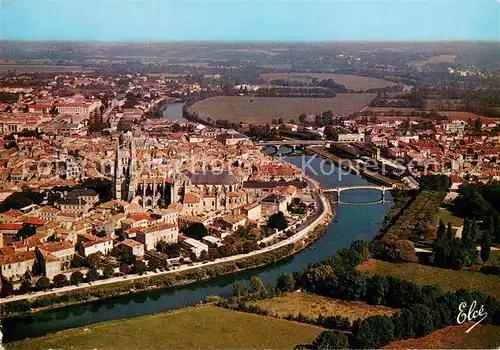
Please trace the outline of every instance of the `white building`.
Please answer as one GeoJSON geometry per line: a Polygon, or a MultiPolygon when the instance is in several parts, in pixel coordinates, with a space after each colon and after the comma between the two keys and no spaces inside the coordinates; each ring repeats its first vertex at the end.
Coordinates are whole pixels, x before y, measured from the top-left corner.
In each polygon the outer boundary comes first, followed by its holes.
{"type": "Polygon", "coordinates": [[[365,135],[362,133],[341,133],[343,134],[338,134],[338,139],[337,141],[341,143],[345,143],[364,142],[365,140],[365,135]]]}
{"type": "Polygon", "coordinates": [[[168,223],[163,223],[158,225],[142,228],[137,232],[136,237],[137,241],[143,243],[146,250],[154,250],[158,242],[164,241],[168,244],[177,243],[178,239],[178,227],[176,224],[168,223]]]}
{"type": "Polygon", "coordinates": [[[191,238],[187,238],[183,240],[182,244],[184,248],[190,251],[196,255],[198,258],[203,251],[209,252],[208,251],[208,245],[197,240],[191,238]]]}

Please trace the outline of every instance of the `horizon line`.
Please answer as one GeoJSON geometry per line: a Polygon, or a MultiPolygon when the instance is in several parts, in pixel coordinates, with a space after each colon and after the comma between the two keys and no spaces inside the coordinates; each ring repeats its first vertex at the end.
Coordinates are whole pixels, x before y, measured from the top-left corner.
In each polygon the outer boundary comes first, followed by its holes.
{"type": "Polygon", "coordinates": [[[92,43],[115,44],[155,44],[178,43],[203,43],[232,44],[246,44],[251,43],[255,44],[262,43],[295,44],[312,44],[345,43],[460,43],[475,42],[496,43],[500,44],[500,40],[488,39],[435,39],[431,40],[421,39],[410,39],[378,40],[356,39],[344,40],[346,39],[332,40],[268,40],[264,39],[260,40],[180,40],[115,40],[63,39],[4,39],[0,38],[0,44],[5,43],[53,43],[57,42],[68,43],[92,43]]]}

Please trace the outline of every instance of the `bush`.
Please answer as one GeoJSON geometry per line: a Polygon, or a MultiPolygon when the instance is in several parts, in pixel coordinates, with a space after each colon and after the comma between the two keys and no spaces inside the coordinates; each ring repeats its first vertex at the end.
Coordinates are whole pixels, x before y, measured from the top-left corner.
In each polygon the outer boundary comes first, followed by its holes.
{"type": "Polygon", "coordinates": [[[282,273],[278,278],[276,286],[277,289],[283,292],[289,292],[295,290],[295,282],[294,277],[287,273],[282,273]]]}
{"type": "Polygon", "coordinates": [[[80,271],[76,271],[71,274],[70,279],[71,284],[76,285],[84,281],[84,277],[82,273],[80,271]]]}
{"type": "Polygon", "coordinates": [[[312,343],[314,349],[345,349],[349,348],[348,338],[346,334],[336,330],[328,330],[322,332],[312,343]]]}
{"type": "Polygon", "coordinates": [[[63,287],[68,285],[68,280],[65,274],[59,274],[55,276],[54,275],[53,282],[54,286],[57,288],[63,287]]]}
{"type": "Polygon", "coordinates": [[[35,285],[35,288],[40,291],[46,290],[50,288],[50,283],[51,285],[49,278],[42,276],[37,281],[35,285]]]}
{"type": "Polygon", "coordinates": [[[100,276],[96,268],[95,267],[91,267],[87,272],[86,277],[86,281],[88,282],[92,282],[98,280],[100,276]]]}

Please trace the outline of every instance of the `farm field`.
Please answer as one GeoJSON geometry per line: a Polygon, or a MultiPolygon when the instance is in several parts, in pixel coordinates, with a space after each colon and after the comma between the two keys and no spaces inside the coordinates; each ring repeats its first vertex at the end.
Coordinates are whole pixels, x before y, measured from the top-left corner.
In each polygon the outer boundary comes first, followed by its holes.
{"type": "Polygon", "coordinates": [[[90,72],[95,69],[88,67],[85,68],[81,66],[59,66],[53,65],[31,64],[0,64],[0,72],[4,72],[16,70],[16,72],[23,73],[28,73],[43,72],[48,73],[71,72],[90,72]]]}
{"type": "Polygon", "coordinates": [[[285,295],[250,303],[270,312],[270,314],[277,314],[277,316],[283,318],[289,315],[297,316],[300,313],[310,318],[316,318],[320,315],[327,316],[333,316],[337,315],[348,318],[353,321],[359,318],[363,319],[375,315],[391,315],[398,311],[390,307],[370,305],[359,301],[345,301],[308,293],[291,293],[285,295]]]}
{"type": "Polygon", "coordinates": [[[442,349],[446,348],[453,349],[497,349],[500,345],[500,326],[488,325],[478,325],[468,333],[464,333],[474,322],[469,322],[462,325],[450,326],[432,333],[421,338],[404,340],[393,342],[382,348],[385,349],[442,349]]]}
{"type": "Polygon", "coordinates": [[[321,332],[323,328],[311,325],[274,318],[233,311],[211,306],[201,306],[188,308],[130,319],[99,323],[84,327],[66,330],[57,333],[13,343],[3,345],[8,349],[46,349],[50,348],[109,349],[232,349],[242,348],[279,349],[291,349],[297,344],[311,343],[321,332]]]}
{"type": "Polygon", "coordinates": [[[474,120],[478,119],[478,118],[484,123],[495,123],[496,119],[482,116],[470,112],[456,111],[438,111],[438,114],[445,116],[450,120],[455,120],[468,121],[469,119],[474,120]]]}
{"type": "Polygon", "coordinates": [[[420,68],[425,66],[427,64],[449,63],[455,62],[454,61],[457,55],[438,55],[436,56],[430,57],[430,58],[426,60],[412,61],[408,62],[408,65],[413,66],[420,68]]]}
{"type": "Polygon", "coordinates": [[[481,291],[500,300],[500,290],[498,287],[500,284],[500,275],[488,275],[473,271],[444,269],[436,267],[412,263],[391,263],[373,259],[369,259],[358,266],[358,270],[380,275],[391,276],[410,281],[417,284],[424,285],[436,285],[444,291],[455,291],[461,289],[481,291]]]}
{"type": "Polygon", "coordinates": [[[221,119],[228,120],[232,122],[269,122],[273,119],[282,118],[286,120],[297,119],[301,113],[310,114],[319,114],[330,109],[334,115],[348,114],[362,109],[373,100],[376,94],[370,93],[349,93],[347,94],[338,94],[333,98],[303,98],[281,97],[255,97],[225,96],[213,97],[200,101],[189,107],[189,112],[196,112],[198,116],[204,119],[210,118],[213,120],[221,119]]]}
{"type": "Polygon", "coordinates": [[[261,77],[269,81],[273,80],[282,79],[292,81],[298,81],[306,83],[311,83],[313,78],[316,78],[320,81],[330,79],[334,80],[337,84],[344,85],[347,89],[357,91],[380,88],[397,85],[397,84],[390,81],[374,78],[354,75],[338,74],[303,73],[299,72],[294,73],[269,73],[261,74],[261,77]]]}

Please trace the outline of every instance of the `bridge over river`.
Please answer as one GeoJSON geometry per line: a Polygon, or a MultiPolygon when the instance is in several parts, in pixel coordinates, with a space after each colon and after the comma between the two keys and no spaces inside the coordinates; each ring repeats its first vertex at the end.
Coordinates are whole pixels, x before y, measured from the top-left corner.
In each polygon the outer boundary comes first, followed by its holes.
{"type": "MultiPolygon", "coordinates": [[[[321,190],[324,193],[333,192],[337,192],[337,197],[336,202],[341,204],[341,194],[343,191],[361,189],[370,189],[377,190],[382,192],[382,200],[381,198],[382,203],[386,195],[386,191],[390,191],[394,189],[395,185],[391,186],[387,186],[372,184],[355,184],[353,185],[345,185],[326,188],[321,190]]],[[[376,203],[381,202],[377,201],[376,203]]]]}

